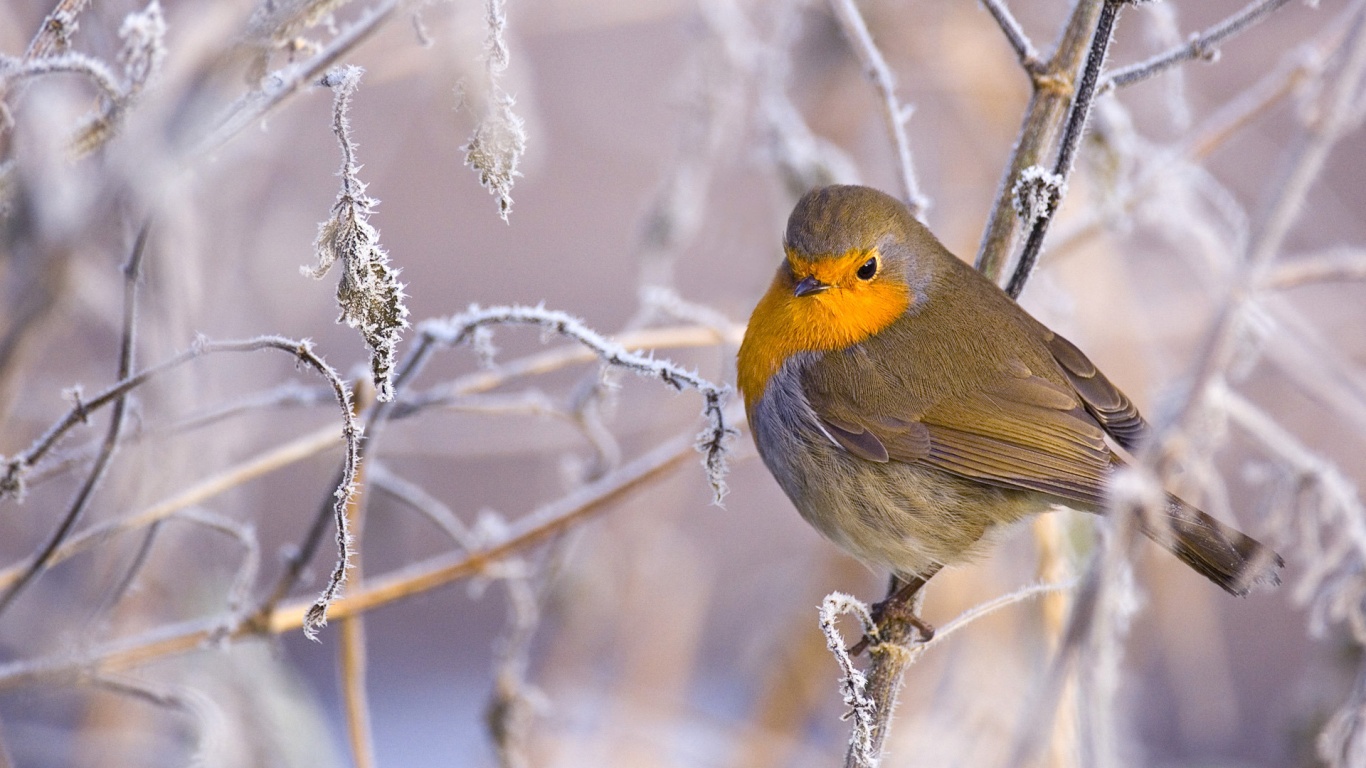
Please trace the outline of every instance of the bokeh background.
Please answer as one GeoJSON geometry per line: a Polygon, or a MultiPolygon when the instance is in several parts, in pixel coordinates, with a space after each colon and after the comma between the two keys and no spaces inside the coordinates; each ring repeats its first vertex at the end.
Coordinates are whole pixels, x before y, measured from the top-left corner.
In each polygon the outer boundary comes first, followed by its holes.
{"type": "MultiPolygon", "coordinates": [[[[499,76],[528,137],[506,223],[462,152],[487,103],[485,3],[460,1],[402,8],[337,61],[366,68],[349,114],[382,245],[405,282],[414,323],[481,305],[545,303],[610,336],[656,327],[693,329],[690,343],[656,351],[716,381],[732,382],[736,339],[779,261],[782,224],[802,185],[826,177],[896,190],[900,182],[876,95],[825,4],[720,0],[515,0],[505,9],[509,68],[499,76]]],[[[886,584],[807,529],[754,455],[747,433],[734,440],[725,506],[715,506],[700,464],[692,459],[513,561],[365,613],[366,695],[377,765],[812,766],[841,764],[847,733],[834,663],[816,626],[816,605],[834,589],[874,601],[886,584]],[[500,674],[524,716],[499,754],[485,714],[500,674]],[[502,662],[510,631],[524,655],[502,662]]],[[[329,89],[308,84],[208,152],[193,146],[252,86],[253,67],[302,61],[365,15],[363,4],[337,2],[275,42],[253,35],[251,3],[167,0],[164,66],[104,146],[74,159],[64,143],[96,97],[80,75],[51,75],[9,85],[4,140],[8,226],[1,264],[6,341],[0,455],[17,455],[67,411],[74,386],[94,393],[116,378],[124,284],[120,270],[143,217],[153,218],[140,304],[139,367],[186,349],[195,338],[306,337],[343,374],[364,380],[367,350],[336,316],[334,273],[318,282],[300,274],[337,196],[339,158],[329,89]]],[[[1293,465],[1213,406],[1200,418],[1185,464],[1208,509],[1277,547],[1288,559],[1284,587],[1235,601],[1151,546],[1141,549],[1128,628],[1116,633],[1111,746],[1123,765],[1305,766],[1322,764],[1315,741],[1332,715],[1351,710],[1361,654],[1349,620],[1361,612],[1359,518],[1329,515],[1325,479],[1362,480],[1366,304],[1347,267],[1332,279],[1259,293],[1226,380],[1322,464],[1293,465]],[[1329,569],[1343,576],[1336,611],[1315,611],[1329,569]]],[[[1360,2],[1322,0],[1316,8],[1295,1],[1220,48],[1220,55],[1102,98],[1065,206],[1022,303],[1082,348],[1161,425],[1182,409],[1206,345],[1302,135],[1345,59],[1331,58],[1360,2]],[[1225,136],[1210,130],[1258,84],[1307,61],[1311,67],[1225,136]],[[1211,134],[1219,141],[1194,154],[1182,149],[1211,134]]],[[[224,640],[106,674],[83,659],[115,642],[137,642],[186,620],[233,616],[226,599],[245,551],[234,536],[172,516],[149,541],[141,530],[110,538],[47,570],[0,615],[0,734],[11,765],[351,765],[340,682],[338,628],[224,640]]],[[[623,373],[603,397],[598,366],[579,363],[537,375],[509,375],[501,388],[385,426],[372,461],[435,498],[488,543],[535,509],[669,440],[701,430],[701,397],[623,373]]],[[[961,257],[972,260],[1030,95],[1029,81],[991,18],[977,2],[873,2],[859,4],[914,113],[906,125],[932,228],[961,257]]],[[[78,529],[129,516],[201,480],[338,421],[335,402],[281,353],[207,357],[137,389],[128,427],[140,435],[117,453],[78,529]],[[231,405],[231,417],[172,428],[231,405]]],[[[982,619],[925,655],[908,674],[887,765],[1004,765],[1045,676],[1059,622],[1029,601],[982,619]]],[[[248,604],[262,600],[333,487],[341,440],[326,449],[187,507],[247,525],[262,558],[248,604]]],[[[924,611],[933,624],[1039,578],[1040,539],[1061,543],[1061,563],[1080,573],[1095,545],[1095,520],[1064,511],[1052,527],[1012,529],[986,559],[936,577],[924,611]]],[[[1276,259],[1294,264],[1326,254],[1349,266],[1366,255],[1366,137],[1354,131],[1333,147],[1276,259]]],[[[60,444],[64,469],[33,480],[24,499],[0,501],[0,554],[12,569],[49,536],[85,475],[108,418],[102,411],[60,444]]],[[[394,494],[367,491],[359,584],[458,546],[394,494]]],[[[1242,0],[1167,0],[1123,12],[1111,62],[1137,62],[1244,8],[1242,0]]],[[[71,48],[117,65],[122,19],[145,6],[118,0],[83,8],[71,48]]],[[[51,8],[33,1],[0,8],[0,53],[19,57],[51,8]]],[[[1040,50],[1051,49],[1072,3],[1030,0],[1013,9],[1040,50]]],[[[412,386],[417,393],[482,369],[476,353],[441,351],[412,386]]],[[[530,329],[498,328],[496,366],[567,343],[530,329]]],[[[334,557],[328,537],[294,598],[316,595],[334,557]]],[[[1046,763],[1076,765],[1064,730],[1046,763]]]]}

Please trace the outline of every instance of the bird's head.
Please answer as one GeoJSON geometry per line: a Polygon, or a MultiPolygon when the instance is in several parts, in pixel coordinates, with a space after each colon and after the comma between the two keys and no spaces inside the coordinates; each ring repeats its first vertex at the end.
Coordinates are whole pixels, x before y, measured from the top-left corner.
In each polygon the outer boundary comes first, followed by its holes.
{"type": "Polygon", "coordinates": [[[923,301],[929,285],[928,265],[916,258],[923,242],[937,243],[901,202],[881,192],[862,186],[830,186],[813,190],[800,198],[789,219],[784,240],[784,260],[769,290],[754,311],[740,356],[740,385],[748,401],[758,397],[768,379],[792,354],[840,349],[856,344],[884,329],[923,301]]]}

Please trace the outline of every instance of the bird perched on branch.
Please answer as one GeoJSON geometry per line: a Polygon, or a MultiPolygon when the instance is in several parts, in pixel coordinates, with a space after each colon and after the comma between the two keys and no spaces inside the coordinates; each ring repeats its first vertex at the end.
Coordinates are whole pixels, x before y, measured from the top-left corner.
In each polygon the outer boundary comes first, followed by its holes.
{"type": "MultiPolygon", "coordinates": [[[[804,518],[825,536],[866,564],[889,569],[903,586],[891,599],[903,604],[942,567],[971,559],[987,532],[1056,505],[1103,513],[1108,478],[1145,436],[1148,426],[1132,403],[1072,344],[1037,321],[988,279],[955,257],[895,198],[862,186],[831,186],[810,191],[798,202],[787,223],[784,258],[770,287],[753,312],[738,358],[738,379],[754,440],[764,462],[804,518]]],[[[1139,529],[1227,592],[1241,596],[1259,584],[1278,584],[1282,558],[1259,542],[1168,493],[1159,514],[1140,517],[1139,529]]]]}

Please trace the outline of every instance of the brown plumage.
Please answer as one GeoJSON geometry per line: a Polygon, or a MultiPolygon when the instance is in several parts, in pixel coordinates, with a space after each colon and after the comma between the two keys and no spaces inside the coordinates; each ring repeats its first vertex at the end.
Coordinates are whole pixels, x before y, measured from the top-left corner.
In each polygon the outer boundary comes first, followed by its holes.
{"type": "MultiPolygon", "coordinates": [[[[739,379],[756,445],[767,466],[807,521],[858,558],[912,581],[972,556],[990,530],[1058,504],[1096,513],[1103,509],[1107,477],[1121,461],[1106,439],[1131,450],[1143,440],[1147,427],[1134,405],[1074,345],[1044,327],[988,280],[952,255],[896,199],[866,187],[836,186],[814,190],[801,199],[790,217],[785,240],[786,258],[753,315],[739,354],[739,379]]],[[[1169,494],[1166,525],[1142,525],[1145,533],[1226,591],[1242,596],[1255,584],[1278,583],[1282,558],[1256,541],[1169,494]]]]}

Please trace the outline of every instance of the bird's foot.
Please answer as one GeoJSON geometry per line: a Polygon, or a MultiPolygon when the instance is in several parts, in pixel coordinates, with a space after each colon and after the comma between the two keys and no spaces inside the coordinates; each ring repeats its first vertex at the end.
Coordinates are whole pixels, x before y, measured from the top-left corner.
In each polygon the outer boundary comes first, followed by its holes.
{"type": "Polygon", "coordinates": [[[853,646],[848,651],[851,656],[857,657],[865,650],[882,642],[883,629],[892,623],[907,624],[914,628],[919,636],[916,642],[924,643],[932,639],[935,634],[934,626],[922,619],[916,612],[913,605],[914,601],[909,599],[899,599],[900,595],[895,595],[874,604],[871,610],[871,616],[874,626],[872,632],[866,634],[853,646]]]}

